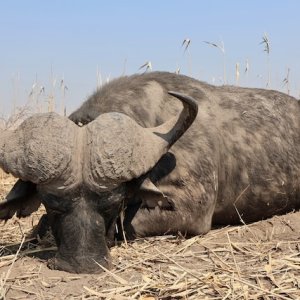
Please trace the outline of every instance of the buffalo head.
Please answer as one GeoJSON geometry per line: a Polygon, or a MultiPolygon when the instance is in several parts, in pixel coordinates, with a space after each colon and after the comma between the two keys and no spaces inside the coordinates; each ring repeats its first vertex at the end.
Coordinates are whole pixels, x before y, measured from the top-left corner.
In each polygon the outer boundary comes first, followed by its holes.
{"type": "Polygon", "coordinates": [[[179,115],[159,126],[154,128],[143,128],[125,114],[111,112],[103,114],[93,121],[85,126],[79,127],[67,118],[58,115],[54,113],[38,114],[27,119],[14,131],[1,132],[0,149],[0,166],[7,172],[20,179],[4,202],[0,204],[0,219],[9,219],[16,213],[18,217],[24,217],[37,210],[41,203],[45,206],[50,224],[58,247],[57,253],[50,266],[57,269],[79,273],[94,273],[102,271],[98,264],[108,268],[110,264],[107,236],[114,231],[115,223],[123,203],[128,197],[128,182],[145,174],[154,167],[157,162],[191,125],[197,114],[197,104],[192,98],[173,92],[168,92],[182,101],[183,108],[179,115]]]}

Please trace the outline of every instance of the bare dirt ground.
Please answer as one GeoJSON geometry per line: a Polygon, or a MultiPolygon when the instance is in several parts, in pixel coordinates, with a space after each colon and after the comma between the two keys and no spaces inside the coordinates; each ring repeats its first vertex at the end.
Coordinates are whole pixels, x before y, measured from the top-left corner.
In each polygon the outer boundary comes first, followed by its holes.
{"type": "MultiPolygon", "coordinates": [[[[168,236],[144,239],[118,245],[111,249],[114,268],[97,275],[73,274],[47,269],[47,259],[55,254],[55,243],[50,235],[36,244],[29,243],[28,235],[43,213],[42,209],[30,217],[20,220],[16,218],[0,224],[0,299],[138,299],[143,300],[166,299],[300,299],[300,212],[296,212],[248,225],[211,230],[209,234],[188,239],[181,237],[168,236]]],[[[1,176],[0,181],[0,194],[3,198],[12,185],[14,180],[10,177],[1,176]]]]}

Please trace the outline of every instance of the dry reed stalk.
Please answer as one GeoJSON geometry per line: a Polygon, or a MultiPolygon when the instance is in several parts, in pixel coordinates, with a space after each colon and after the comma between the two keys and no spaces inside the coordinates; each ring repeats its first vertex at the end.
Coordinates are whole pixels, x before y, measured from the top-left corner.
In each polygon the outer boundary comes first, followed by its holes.
{"type": "Polygon", "coordinates": [[[223,84],[226,85],[227,83],[226,65],[225,48],[223,40],[222,42],[221,40],[220,44],[215,43],[207,41],[204,41],[204,43],[205,43],[220,50],[222,54],[223,60],[223,84]]]}
{"type": "Polygon", "coordinates": [[[148,71],[152,71],[152,65],[151,61],[147,61],[147,62],[140,66],[138,70],[145,69],[144,73],[146,73],[148,71]]]}
{"type": "Polygon", "coordinates": [[[287,72],[286,76],[283,80],[283,84],[286,86],[287,90],[287,93],[289,96],[290,92],[290,68],[287,68],[287,72]]]}
{"type": "Polygon", "coordinates": [[[187,53],[188,61],[188,72],[191,77],[192,75],[192,60],[190,52],[191,39],[187,38],[185,39],[184,39],[182,43],[182,47],[186,47],[184,49],[184,53],[187,53]]]}
{"type": "Polygon", "coordinates": [[[264,33],[262,40],[260,44],[263,44],[264,46],[264,50],[267,54],[267,64],[268,80],[266,86],[267,88],[271,88],[271,74],[270,57],[270,49],[271,51],[270,45],[270,41],[268,37],[267,33],[264,33]]]}
{"type": "Polygon", "coordinates": [[[97,65],[96,76],[96,89],[99,90],[102,86],[103,85],[101,73],[99,68],[97,65]]]}
{"type": "Polygon", "coordinates": [[[1,277],[0,290],[0,299],[1,299],[5,300],[6,298],[7,289],[5,287],[6,284],[16,260],[18,257],[21,249],[25,240],[25,234],[22,239],[19,247],[17,251],[12,260],[12,262],[10,266],[3,279],[1,277]]]}
{"type": "Polygon", "coordinates": [[[240,72],[240,64],[238,63],[236,63],[235,70],[235,77],[236,85],[239,86],[240,72]]]}

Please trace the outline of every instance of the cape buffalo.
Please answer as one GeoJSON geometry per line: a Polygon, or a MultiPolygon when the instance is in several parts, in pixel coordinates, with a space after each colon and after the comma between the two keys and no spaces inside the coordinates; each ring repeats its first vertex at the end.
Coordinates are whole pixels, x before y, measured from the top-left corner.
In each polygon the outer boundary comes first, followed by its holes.
{"type": "Polygon", "coordinates": [[[53,113],[34,115],[13,132],[1,132],[0,149],[0,167],[20,179],[0,206],[0,218],[9,219],[16,213],[18,217],[24,217],[37,210],[41,203],[45,206],[48,220],[59,250],[49,266],[59,269],[79,273],[94,273],[102,271],[96,262],[108,268],[110,259],[107,244],[114,238],[117,219],[121,210],[125,209],[124,229],[129,238],[176,233],[195,235],[207,233],[213,224],[233,224],[241,221],[250,222],[292,210],[300,207],[300,109],[296,99],[277,91],[226,86],[216,87],[185,76],[161,72],[117,78],[93,94],[69,119],[53,113]]]}

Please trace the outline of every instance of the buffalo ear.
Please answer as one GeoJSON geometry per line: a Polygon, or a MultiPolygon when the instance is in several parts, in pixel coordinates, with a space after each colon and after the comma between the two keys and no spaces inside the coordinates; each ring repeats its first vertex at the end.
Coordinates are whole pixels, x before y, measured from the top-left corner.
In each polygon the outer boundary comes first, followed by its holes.
{"type": "Polygon", "coordinates": [[[142,201],[142,207],[145,207],[151,209],[158,207],[162,209],[170,210],[174,210],[174,205],[173,201],[163,194],[152,182],[149,178],[146,178],[141,185],[139,191],[139,195],[142,201]]]}
{"type": "Polygon", "coordinates": [[[31,182],[26,182],[19,179],[15,184],[8,194],[3,202],[0,202],[0,219],[8,220],[9,219],[16,214],[17,217],[19,218],[28,216],[39,208],[41,202],[37,194],[36,185],[31,182]]]}

